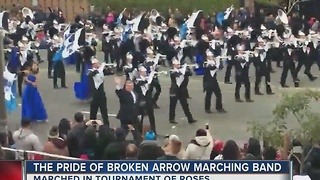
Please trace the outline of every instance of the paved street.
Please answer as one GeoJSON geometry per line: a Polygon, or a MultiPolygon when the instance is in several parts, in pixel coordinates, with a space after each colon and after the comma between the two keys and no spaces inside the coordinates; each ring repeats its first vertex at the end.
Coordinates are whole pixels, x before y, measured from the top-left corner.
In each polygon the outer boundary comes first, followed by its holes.
{"type": "MultiPolygon", "coordinates": [[[[284,90],[279,88],[279,84],[281,69],[275,69],[278,71],[272,74],[272,78],[273,90],[276,94],[272,96],[262,95],[264,96],[257,96],[252,93],[253,103],[236,103],[234,100],[234,84],[229,85],[223,84],[224,70],[218,73],[220,84],[222,90],[224,107],[229,113],[223,114],[214,113],[209,115],[204,112],[204,94],[202,91],[202,77],[198,76],[192,77],[189,84],[189,91],[192,98],[189,101],[191,112],[198,121],[195,125],[189,125],[186,120],[180,105],[177,106],[177,111],[176,120],[180,123],[174,127],[168,123],[168,117],[169,97],[168,93],[170,84],[169,78],[165,75],[160,78],[162,89],[162,93],[158,103],[161,109],[155,111],[158,133],[164,135],[170,133],[178,134],[184,142],[188,142],[195,134],[195,130],[204,127],[206,123],[210,123],[211,131],[214,136],[224,140],[233,139],[243,143],[250,135],[246,132],[247,126],[246,122],[251,120],[260,121],[269,121],[272,117],[272,110],[280,99],[281,94],[284,90]]],[[[45,104],[49,118],[49,123],[38,123],[34,125],[34,131],[40,136],[43,141],[46,140],[47,132],[51,125],[57,125],[61,118],[67,118],[72,119],[75,112],[80,111],[89,112],[89,104],[75,99],[73,89],[73,83],[80,80],[80,75],[75,72],[75,66],[67,66],[67,83],[68,89],[61,89],[57,90],[53,89],[52,80],[47,80],[47,62],[40,65],[40,72],[39,89],[45,104]]],[[[105,79],[105,86],[108,102],[108,108],[110,116],[114,116],[117,112],[119,107],[118,99],[114,92],[115,86],[112,75],[105,79]]],[[[8,116],[9,130],[15,130],[19,128],[20,120],[20,110],[8,116]]],[[[320,87],[320,80],[311,83],[305,75],[300,74],[301,84],[302,87],[315,88],[320,87]]],[[[114,117],[110,117],[111,126],[115,127],[120,124],[114,117]]],[[[318,66],[313,66],[312,72],[317,76],[319,75],[318,66]]],[[[255,79],[253,72],[254,68],[251,68],[251,82],[253,85],[255,79]]],[[[287,85],[294,86],[289,76],[287,85]]],[[[46,58],[46,52],[42,51],[42,57],[46,58]]],[[[101,59],[103,53],[99,52],[98,57],[101,59]]],[[[295,88],[289,88],[284,91],[291,91],[295,88]]],[[[264,86],[260,89],[264,93],[264,86]]],[[[244,94],[244,88],[242,88],[242,94],[244,94]]],[[[213,106],[215,100],[213,97],[213,106]]]]}

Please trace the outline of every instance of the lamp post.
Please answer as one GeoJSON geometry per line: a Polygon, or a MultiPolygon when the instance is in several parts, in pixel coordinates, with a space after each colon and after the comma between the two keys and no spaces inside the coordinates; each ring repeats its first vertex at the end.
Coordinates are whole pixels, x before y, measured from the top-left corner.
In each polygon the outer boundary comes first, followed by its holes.
{"type": "Polygon", "coordinates": [[[0,132],[7,132],[7,115],[5,103],[4,87],[4,76],[3,78],[4,64],[5,59],[4,56],[4,34],[2,30],[0,30],[0,132]]]}

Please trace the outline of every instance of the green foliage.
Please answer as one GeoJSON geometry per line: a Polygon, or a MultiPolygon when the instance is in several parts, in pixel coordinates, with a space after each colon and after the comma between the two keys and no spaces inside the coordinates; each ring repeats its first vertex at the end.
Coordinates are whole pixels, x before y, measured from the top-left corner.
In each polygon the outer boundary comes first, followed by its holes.
{"type": "Polygon", "coordinates": [[[280,147],[282,144],[282,132],[289,132],[291,136],[297,138],[303,143],[308,143],[311,141],[318,141],[320,137],[320,113],[314,112],[310,104],[311,103],[319,100],[320,96],[320,91],[305,90],[290,94],[283,94],[282,100],[280,102],[274,109],[273,112],[274,117],[272,121],[267,123],[261,123],[253,121],[248,122],[248,130],[254,138],[263,139],[273,146],[280,147]],[[291,124],[294,118],[297,122],[299,127],[295,128],[289,129],[287,125],[287,120],[289,120],[289,124],[291,124]]]}

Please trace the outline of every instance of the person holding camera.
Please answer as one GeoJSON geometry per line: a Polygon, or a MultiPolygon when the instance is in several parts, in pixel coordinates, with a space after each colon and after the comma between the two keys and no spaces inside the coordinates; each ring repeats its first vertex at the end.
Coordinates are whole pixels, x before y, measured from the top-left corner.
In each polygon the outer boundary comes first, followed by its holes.
{"type": "Polygon", "coordinates": [[[93,84],[94,88],[93,97],[90,106],[90,119],[93,120],[97,119],[97,116],[98,108],[100,108],[101,114],[103,120],[103,124],[109,126],[108,114],[107,107],[107,100],[104,89],[104,76],[113,74],[112,70],[111,70],[107,67],[104,66],[104,64],[100,64],[98,59],[94,58],[92,60],[92,69],[89,70],[88,75],[89,77],[93,79],[93,84]]]}

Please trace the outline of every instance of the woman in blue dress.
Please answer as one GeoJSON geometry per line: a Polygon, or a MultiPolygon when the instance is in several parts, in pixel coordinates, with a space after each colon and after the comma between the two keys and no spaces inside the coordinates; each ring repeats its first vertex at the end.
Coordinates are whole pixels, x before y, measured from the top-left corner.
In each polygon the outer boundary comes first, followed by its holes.
{"type": "Polygon", "coordinates": [[[46,121],[47,119],[47,114],[41,97],[37,87],[38,85],[37,76],[39,69],[38,65],[34,63],[26,72],[26,76],[24,77],[25,87],[24,92],[22,98],[22,119],[29,119],[35,121],[46,121]]]}
{"type": "Polygon", "coordinates": [[[83,47],[83,58],[82,69],[81,73],[80,82],[75,82],[74,85],[74,90],[75,96],[76,98],[81,100],[88,101],[91,99],[92,87],[92,79],[88,78],[88,70],[92,68],[91,58],[95,56],[96,52],[95,47],[93,46],[88,45],[83,47]]]}

